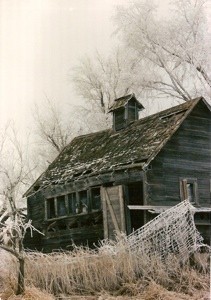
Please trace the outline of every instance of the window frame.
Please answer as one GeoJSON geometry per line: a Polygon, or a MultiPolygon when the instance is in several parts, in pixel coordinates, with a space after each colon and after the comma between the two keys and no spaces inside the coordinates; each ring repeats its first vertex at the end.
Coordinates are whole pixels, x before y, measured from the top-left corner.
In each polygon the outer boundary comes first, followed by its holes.
{"type": "Polygon", "coordinates": [[[57,195],[54,197],[45,198],[45,219],[48,220],[52,220],[61,219],[65,217],[69,217],[78,215],[83,214],[87,214],[91,212],[101,211],[102,207],[101,198],[100,199],[100,208],[98,209],[91,207],[93,206],[92,191],[96,189],[100,189],[100,187],[99,186],[95,186],[85,190],[79,190],[79,191],[64,193],[66,194],[57,195]],[[64,197],[65,201],[65,209],[66,213],[63,215],[59,215],[58,199],[62,197],[64,197]],[[50,213],[50,201],[54,201],[53,208],[54,206],[54,214],[50,213]],[[85,203],[83,199],[85,195],[85,193],[87,196],[85,203]],[[72,197],[72,200],[70,200],[70,197],[72,197]],[[75,201],[75,204],[72,202],[75,201]],[[71,208],[70,206],[71,203],[71,208]]]}
{"type": "Polygon", "coordinates": [[[77,213],[76,214],[77,201],[77,197],[76,192],[70,192],[72,193],[68,193],[67,196],[66,194],[67,200],[68,216],[76,215],[77,213]],[[71,206],[70,204],[71,202],[71,206]]]}
{"type": "Polygon", "coordinates": [[[102,210],[102,206],[101,195],[100,186],[98,186],[90,188],[90,207],[91,211],[98,211],[102,210]],[[96,196],[97,195],[93,192],[97,190],[98,190],[99,190],[99,203],[97,204],[100,204],[98,209],[96,208],[92,208],[97,206],[94,205],[95,200],[94,202],[94,200],[96,196]]]}
{"type": "Polygon", "coordinates": [[[121,107],[117,109],[113,112],[113,129],[116,131],[118,131],[124,128],[125,128],[126,124],[127,116],[127,111],[125,107],[126,106],[122,107],[121,107]]]}
{"type": "Polygon", "coordinates": [[[57,205],[55,201],[55,197],[49,197],[51,198],[47,198],[45,202],[45,215],[47,220],[50,219],[48,220],[56,218],[56,205],[57,205]],[[51,206],[51,202],[53,202],[53,205],[54,215],[52,218],[52,214],[50,206],[51,206]]]}
{"type": "Polygon", "coordinates": [[[56,198],[56,215],[58,218],[63,217],[67,215],[68,215],[68,211],[67,204],[66,195],[61,195],[57,197],[56,198]],[[64,205],[63,206],[64,210],[65,208],[65,213],[63,214],[61,214],[61,207],[59,207],[60,205],[59,203],[61,202],[62,201],[64,205]]]}
{"type": "Polygon", "coordinates": [[[180,178],[180,196],[182,201],[187,200],[188,198],[188,184],[191,184],[193,188],[193,201],[191,201],[189,200],[192,205],[198,206],[199,204],[198,186],[197,178],[180,178]]]}
{"type": "Polygon", "coordinates": [[[48,220],[52,220],[62,218],[66,216],[68,216],[68,210],[67,196],[63,194],[55,197],[50,197],[45,199],[45,219],[48,220]],[[59,197],[64,197],[65,205],[66,214],[62,215],[58,215],[58,198],[61,198],[59,197]],[[50,201],[54,201],[54,212],[53,217],[48,213],[50,212],[49,209],[50,201]]]}
{"type": "Polygon", "coordinates": [[[89,196],[89,189],[87,190],[82,190],[78,192],[77,191],[78,198],[77,196],[76,207],[76,211],[78,210],[77,214],[81,214],[82,213],[84,214],[89,213],[89,205],[90,201],[89,196]],[[86,199],[85,201],[83,200],[86,199]],[[84,197],[85,195],[85,199],[84,197]]]}

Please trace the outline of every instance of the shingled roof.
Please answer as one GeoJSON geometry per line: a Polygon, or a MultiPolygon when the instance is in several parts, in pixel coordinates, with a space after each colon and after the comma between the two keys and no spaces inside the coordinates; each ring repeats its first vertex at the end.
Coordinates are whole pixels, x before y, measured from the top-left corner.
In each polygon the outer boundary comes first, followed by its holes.
{"type": "Polygon", "coordinates": [[[193,100],[141,119],[135,122],[123,130],[115,132],[111,129],[98,132],[77,137],[72,140],[48,168],[38,179],[26,194],[36,185],[43,188],[50,184],[64,184],[65,182],[92,175],[107,172],[121,168],[126,169],[132,165],[137,165],[144,168],[157,154],[172,135],[179,127],[185,118],[200,100],[204,101],[202,97],[193,100]]]}

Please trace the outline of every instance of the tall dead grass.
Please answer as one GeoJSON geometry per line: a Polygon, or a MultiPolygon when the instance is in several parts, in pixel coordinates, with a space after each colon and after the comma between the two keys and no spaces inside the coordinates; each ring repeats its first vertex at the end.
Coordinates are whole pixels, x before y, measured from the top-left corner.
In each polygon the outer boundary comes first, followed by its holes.
{"type": "Polygon", "coordinates": [[[129,251],[127,246],[124,241],[114,245],[110,242],[103,243],[101,247],[95,250],[74,247],[76,248],[70,252],[57,252],[49,254],[45,254],[36,252],[30,252],[26,254],[25,274],[26,276],[26,292],[23,298],[15,298],[14,292],[17,287],[17,271],[16,267],[17,263],[14,259],[5,253],[0,261],[0,280],[1,290],[5,292],[0,294],[1,299],[69,299],[74,299],[78,295],[78,299],[90,299],[89,297],[100,300],[109,299],[142,299],[147,300],[164,299],[168,300],[191,299],[208,299],[208,297],[202,298],[204,294],[208,293],[210,285],[209,278],[209,253],[196,253],[193,258],[185,263],[181,264],[181,259],[175,255],[170,255],[164,262],[155,256],[150,259],[132,251],[129,251]]]}
{"type": "MultiPolygon", "coordinates": [[[[160,287],[167,290],[172,293],[179,293],[193,296],[196,291],[209,291],[209,267],[208,259],[209,255],[205,253],[199,253],[195,255],[193,267],[190,260],[185,263],[181,264],[181,260],[175,255],[171,255],[163,262],[156,256],[150,259],[128,250],[124,243],[119,243],[118,249],[114,249],[111,244],[107,243],[97,250],[93,250],[82,248],[75,248],[75,251],[46,254],[34,252],[28,253],[26,259],[26,282],[28,286],[32,285],[51,294],[58,295],[98,295],[103,292],[111,294],[115,296],[125,295],[134,296],[142,294],[151,286],[160,287]]],[[[156,299],[152,297],[147,299],[156,299]]]]}

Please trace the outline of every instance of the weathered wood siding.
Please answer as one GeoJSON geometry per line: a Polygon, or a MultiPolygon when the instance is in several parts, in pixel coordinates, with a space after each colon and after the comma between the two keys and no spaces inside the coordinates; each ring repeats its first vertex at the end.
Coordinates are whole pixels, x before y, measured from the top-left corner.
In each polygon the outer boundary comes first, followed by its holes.
{"type": "MultiPolygon", "coordinates": [[[[111,189],[116,189],[117,197],[118,201],[113,203],[114,207],[118,214],[120,213],[119,191],[118,184],[126,184],[130,182],[140,181],[143,175],[143,173],[140,168],[134,169],[136,168],[127,171],[121,170],[114,172],[106,173],[96,177],[88,177],[85,179],[70,182],[65,185],[60,185],[50,186],[42,191],[36,192],[27,198],[28,218],[32,220],[35,227],[45,234],[45,236],[35,233],[31,239],[30,234],[28,234],[25,240],[25,247],[27,248],[40,250],[47,252],[57,249],[64,248],[70,249],[70,245],[74,242],[78,245],[86,245],[93,246],[93,243],[97,244],[98,241],[104,238],[104,231],[102,218],[96,222],[96,217],[93,221],[93,225],[87,222],[87,226],[85,220],[90,214],[67,216],[62,218],[46,220],[45,211],[45,199],[59,196],[78,191],[88,190],[90,188],[96,186],[108,185],[113,186],[111,189]],[[77,223],[83,223],[81,224],[77,224],[75,228],[66,229],[63,223],[70,221],[74,218],[77,219],[77,223]],[[52,223],[54,223],[54,231],[51,232],[47,230],[48,226],[52,223]],[[118,206],[116,210],[116,205],[118,206]]],[[[120,224],[120,229],[124,231],[125,221],[122,220],[120,224]]],[[[111,223],[111,215],[107,218],[111,223]]],[[[120,215],[117,216],[118,222],[120,219],[120,215]]],[[[122,212],[121,218],[125,217],[122,212]]],[[[114,200],[111,195],[112,201],[114,200]]],[[[112,229],[111,231],[114,238],[112,229]]]]}
{"type": "MultiPolygon", "coordinates": [[[[44,204],[45,206],[44,198],[41,192],[38,192],[27,198],[27,218],[31,220],[32,220],[33,227],[34,226],[40,231],[42,232],[43,226],[44,216],[45,218],[44,211],[44,204]]],[[[28,231],[24,239],[24,248],[29,249],[41,251],[42,249],[42,235],[36,231],[34,231],[32,237],[31,235],[31,231],[28,231]]]]}
{"type": "MultiPolygon", "coordinates": [[[[180,192],[180,178],[196,178],[198,186],[198,204],[203,207],[211,207],[211,115],[204,103],[200,102],[194,109],[183,123],[182,125],[167,143],[151,164],[150,168],[146,173],[147,182],[146,187],[146,203],[150,205],[167,205],[172,206],[181,201],[180,192]]],[[[210,213],[197,213],[195,216],[195,222],[197,227],[209,244],[211,234],[211,218],[210,213]]],[[[147,212],[147,219],[150,220],[153,216],[147,212]]]]}
{"type": "Polygon", "coordinates": [[[33,225],[40,230],[41,228],[42,230],[42,225],[45,218],[45,204],[44,197],[42,192],[36,192],[38,193],[31,195],[33,196],[28,197],[27,202],[27,213],[28,219],[34,220],[33,221],[33,225]]]}
{"type": "Polygon", "coordinates": [[[125,211],[123,195],[123,190],[122,186],[115,186],[111,187],[102,187],[101,190],[101,196],[103,207],[103,212],[104,234],[104,238],[115,239],[115,234],[126,231],[125,216],[125,211]]]}
{"type": "Polygon", "coordinates": [[[55,250],[62,249],[72,250],[73,248],[73,243],[76,245],[84,246],[88,246],[93,249],[93,245],[99,243],[97,242],[103,239],[103,227],[100,223],[100,225],[86,226],[80,228],[76,228],[68,230],[58,230],[55,235],[55,233],[52,233],[52,235],[44,236],[41,241],[43,251],[46,252],[50,252],[55,250]]]}
{"type": "Polygon", "coordinates": [[[180,200],[180,178],[196,178],[198,183],[199,203],[202,206],[211,206],[210,184],[211,174],[211,115],[204,103],[200,102],[186,119],[178,130],[167,143],[151,164],[151,168],[147,172],[147,204],[154,205],[176,205],[180,200]]]}

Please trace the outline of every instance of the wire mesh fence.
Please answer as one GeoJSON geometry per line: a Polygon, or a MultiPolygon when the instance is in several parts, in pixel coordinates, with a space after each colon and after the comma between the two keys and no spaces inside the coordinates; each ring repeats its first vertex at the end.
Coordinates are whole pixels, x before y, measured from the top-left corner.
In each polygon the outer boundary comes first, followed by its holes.
{"type": "Polygon", "coordinates": [[[136,251],[140,254],[142,254],[146,257],[150,258],[152,256],[158,256],[162,259],[164,259],[171,253],[177,253],[182,259],[186,259],[190,254],[194,252],[203,245],[203,239],[196,228],[194,221],[194,209],[188,200],[186,200],[173,207],[168,209],[164,212],[160,214],[151,221],[128,236],[127,239],[128,246],[131,251],[136,251]]]}

